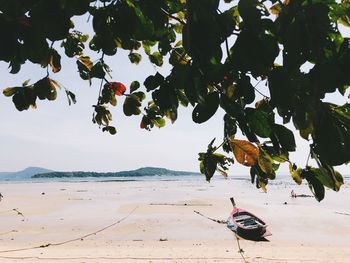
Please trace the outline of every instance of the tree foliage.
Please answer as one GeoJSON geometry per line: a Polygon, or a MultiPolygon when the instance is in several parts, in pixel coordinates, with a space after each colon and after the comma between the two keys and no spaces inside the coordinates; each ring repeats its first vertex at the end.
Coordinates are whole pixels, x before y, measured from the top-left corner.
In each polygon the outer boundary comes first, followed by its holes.
{"type": "MultiPolygon", "coordinates": [[[[273,179],[280,163],[289,162],[292,178],[298,183],[306,180],[318,201],[324,198],[324,186],[337,191],[343,182],[341,175],[332,167],[350,162],[350,104],[339,105],[323,101],[328,93],[338,92],[344,96],[350,83],[350,39],[342,36],[339,30],[340,25],[350,27],[350,1],[321,0],[243,0],[237,1],[199,0],[0,0],[0,59],[9,65],[10,73],[17,74],[23,64],[31,62],[47,69],[47,76],[30,85],[27,81],[20,87],[10,87],[3,90],[5,96],[11,97],[16,108],[20,111],[36,106],[37,100],[55,100],[60,86],[51,76],[49,69],[54,73],[61,71],[61,57],[66,56],[76,62],[80,77],[90,82],[94,77],[101,80],[100,90],[94,110],[93,122],[112,134],[117,130],[111,125],[112,115],[107,107],[116,106],[118,96],[126,97],[122,106],[125,116],[142,115],[140,127],[147,130],[165,125],[165,119],[175,122],[178,116],[179,105],[193,107],[193,122],[202,123],[210,119],[220,107],[225,111],[223,143],[218,147],[213,146],[214,140],[209,145],[207,151],[199,154],[201,170],[209,181],[217,169],[225,175],[229,164],[235,161],[251,168],[252,182],[264,189],[269,179],[273,179]],[[111,80],[109,67],[104,60],[104,56],[112,56],[121,49],[129,51],[128,57],[131,63],[137,64],[145,57],[156,67],[162,67],[167,60],[172,67],[167,77],[158,72],[144,79],[132,82],[128,91],[122,83],[111,80]],[[318,167],[296,167],[289,158],[289,153],[297,149],[293,133],[285,125],[292,122],[302,138],[310,142],[310,156],[316,160],[318,167]],[[90,37],[76,30],[72,21],[73,16],[88,14],[92,22],[94,35],[90,37]],[[259,101],[257,95],[262,95],[255,84],[260,82],[267,87],[268,93],[259,101]],[[86,46],[100,56],[94,61],[84,54],[86,46]],[[235,138],[238,128],[248,140],[235,138]],[[153,99],[144,107],[147,92],[153,99]],[[228,156],[215,152],[221,146],[228,156]],[[61,48],[55,48],[54,43],[59,43],[61,48]],[[308,70],[304,69],[306,63],[310,65],[308,70]]],[[[75,95],[70,90],[65,90],[70,102],[76,102],[75,95]]]]}

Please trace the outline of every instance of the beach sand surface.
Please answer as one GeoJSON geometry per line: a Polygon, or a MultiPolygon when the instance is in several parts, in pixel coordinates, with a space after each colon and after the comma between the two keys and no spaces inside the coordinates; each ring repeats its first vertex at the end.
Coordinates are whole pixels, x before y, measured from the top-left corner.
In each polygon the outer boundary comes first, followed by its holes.
{"type": "Polygon", "coordinates": [[[327,189],[325,200],[319,203],[313,198],[290,198],[292,188],[298,194],[311,194],[306,185],[296,186],[293,182],[275,181],[273,185],[268,185],[268,192],[264,193],[249,182],[242,180],[214,180],[209,184],[200,177],[198,179],[171,181],[81,182],[9,183],[0,183],[0,191],[4,197],[0,204],[0,262],[176,262],[246,262],[258,262],[350,262],[350,188],[346,185],[337,193],[327,189]],[[194,212],[197,211],[211,218],[225,221],[232,209],[229,199],[232,195],[235,198],[237,205],[257,215],[266,221],[272,234],[266,242],[256,242],[239,239],[239,245],[244,252],[240,254],[236,236],[223,224],[216,223],[194,212]]]}

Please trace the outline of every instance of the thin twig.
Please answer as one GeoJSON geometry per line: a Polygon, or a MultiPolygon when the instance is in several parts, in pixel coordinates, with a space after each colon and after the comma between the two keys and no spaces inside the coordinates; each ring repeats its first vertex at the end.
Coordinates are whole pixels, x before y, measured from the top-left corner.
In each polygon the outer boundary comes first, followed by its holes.
{"type": "Polygon", "coordinates": [[[310,166],[308,165],[311,154],[311,149],[308,155],[306,163],[306,167],[310,166]]]}
{"type": "MultiPolygon", "coordinates": [[[[102,90],[104,80],[105,82],[105,77],[101,78],[101,81],[99,89],[98,101],[97,105],[100,105],[100,101],[102,90]]],[[[102,53],[102,55],[100,59],[101,62],[104,63],[104,53],[102,53]]]]}
{"type": "MultiPolygon", "coordinates": [[[[229,50],[228,39],[226,36],[225,41],[225,46],[227,54],[228,60],[232,63],[230,51],[229,50]]],[[[221,10],[217,9],[218,13],[222,14],[221,10]]],[[[222,23],[221,26],[222,27],[223,27],[222,23]]]]}
{"type": "Polygon", "coordinates": [[[163,8],[160,8],[166,15],[182,24],[182,25],[186,25],[186,23],[177,17],[176,17],[172,15],[163,8]]]}
{"type": "Polygon", "coordinates": [[[254,90],[260,94],[262,96],[266,98],[270,98],[261,92],[256,88],[258,84],[261,84],[259,83],[263,80],[260,80],[255,84],[254,89],[254,90]]]}
{"type": "Polygon", "coordinates": [[[214,148],[216,149],[212,152],[214,152],[220,148],[227,142],[228,142],[228,139],[226,138],[224,138],[223,142],[218,146],[214,148]]]}

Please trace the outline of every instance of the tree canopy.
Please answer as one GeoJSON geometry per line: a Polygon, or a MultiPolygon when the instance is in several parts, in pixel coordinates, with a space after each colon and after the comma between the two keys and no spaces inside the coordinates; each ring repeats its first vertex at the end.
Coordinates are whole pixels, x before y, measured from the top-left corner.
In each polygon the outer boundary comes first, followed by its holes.
{"type": "Polygon", "coordinates": [[[64,90],[70,103],[76,103],[75,95],[54,79],[54,73],[61,71],[61,57],[66,56],[76,63],[79,76],[89,82],[94,78],[101,80],[97,101],[94,107],[93,122],[105,131],[115,135],[116,129],[112,124],[112,115],[108,108],[117,105],[117,100],[123,99],[122,110],[126,116],[140,115],[140,128],[149,130],[154,127],[164,127],[167,118],[172,122],[176,122],[179,105],[193,107],[192,118],[195,123],[207,122],[220,108],[224,111],[223,140],[219,146],[214,146],[214,140],[209,144],[206,152],[199,153],[200,169],[209,182],[216,170],[225,175],[229,165],[235,161],[250,168],[252,182],[265,190],[269,179],[274,179],[280,163],[289,162],[291,177],[299,184],[305,179],[318,201],[324,199],[325,187],[338,191],[343,183],[343,177],[332,167],[350,162],[350,104],[340,105],[324,101],[326,94],[337,92],[344,96],[350,83],[350,39],[343,36],[339,30],[340,26],[350,27],[350,0],[318,0],[242,0],[238,1],[200,0],[0,0],[0,60],[8,64],[10,73],[17,74],[24,63],[33,63],[47,69],[47,76],[33,83],[26,82],[20,87],[8,87],[3,90],[4,95],[11,98],[17,110],[21,111],[36,108],[38,100],[55,100],[59,89],[64,90]],[[119,49],[127,50],[130,63],[138,64],[144,58],[160,69],[167,60],[172,67],[167,77],[158,72],[142,80],[134,80],[128,88],[122,83],[112,80],[109,66],[105,63],[104,56],[114,56],[119,49]],[[289,157],[289,153],[295,151],[297,145],[292,131],[284,126],[289,122],[310,145],[310,158],[316,159],[317,167],[297,167],[289,157]],[[87,15],[92,22],[94,35],[90,36],[76,30],[71,17],[87,15]],[[87,47],[96,54],[97,61],[83,54],[87,47]],[[269,94],[262,94],[256,83],[266,86],[269,94]],[[246,138],[235,138],[238,128],[246,138]],[[227,154],[217,153],[221,147],[227,154]],[[256,99],[258,93],[263,99],[256,99]]]}

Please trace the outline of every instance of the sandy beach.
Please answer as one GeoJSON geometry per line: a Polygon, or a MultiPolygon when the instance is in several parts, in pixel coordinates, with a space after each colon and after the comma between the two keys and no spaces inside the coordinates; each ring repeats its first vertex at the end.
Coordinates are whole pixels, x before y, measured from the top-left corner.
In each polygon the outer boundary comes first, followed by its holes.
{"type": "Polygon", "coordinates": [[[268,238],[269,242],[258,242],[239,240],[246,262],[350,262],[350,189],[347,184],[337,193],[327,189],[325,200],[319,203],[312,197],[291,199],[290,193],[293,188],[298,194],[311,194],[306,185],[297,187],[294,183],[276,182],[268,187],[268,193],[263,193],[247,181],[237,180],[214,180],[209,184],[201,177],[196,180],[166,181],[87,182],[6,183],[0,183],[0,191],[4,197],[0,204],[0,262],[168,262],[245,262],[240,255],[235,235],[223,224],[218,224],[195,213],[197,211],[209,217],[226,221],[231,209],[229,197],[234,196],[238,205],[260,216],[269,224],[268,230],[274,234],[268,238]]]}

